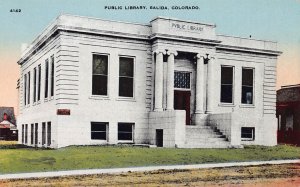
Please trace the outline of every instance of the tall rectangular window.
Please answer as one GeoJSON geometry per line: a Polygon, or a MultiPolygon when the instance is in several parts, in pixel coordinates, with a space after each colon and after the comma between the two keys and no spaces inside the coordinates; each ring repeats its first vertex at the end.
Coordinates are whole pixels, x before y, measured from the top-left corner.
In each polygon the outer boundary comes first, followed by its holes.
{"type": "Polygon", "coordinates": [[[28,140],[28,124],[25,124],[25,144],[27,144],[28,140]]]}
{"type": "Polygon", "coordinates": [[[30,140],[31,140],[30,143],[31,144],[35,143],[34,142],[34,124],[31,124],[30,135],[31,133],[30,140]]]}
{"type": "Polygon", "coordinates": [[[118,123],[118,140],[121,141],[133,141],[133,130],[134,124],[132,123],[118,123]]]}
{"type": "Polygon", "coordinates": [[[48,122],[47,125],[47,145],[50,146],[51,144],[51,122],[48,122]]]}
{"type": "Polygon", "coordinates": [[[34,69],[34,81],[33,79],[34,83],[34,88],[33,92],[34,90],[33,97],[33,102],[36,102],[36,94],[37,80],[37,71],[35,67],[34,69]]]}
{"type": "Polygon", "coordinates": [[[107,95],[107,91],[108,75],[108,57],[107,55],[103,55],[93,54],[93,63],[92,88],[92,94],[95,95],[107,95]]]}
{"type": "Polygon", "coordinates": [[[242,68],[242,91],[241,102],[244,104],[253,104],[253,81],[254,69],[250,68],[242,68]]]}
{"type": "Polygon", "coordinates": [[[221,102],[224,103],[233,103],[233,67],[231,66],[221,66],[221,102]]]}
{"type": "Polygon", "coordinates": [[[52,56],[51,59],[51,86],[50,89],[51,87],[50,91],[51,97],[54,96],[54,56],[52,56]]]}
{"type": "Polygon", "coordinates": [[[122,57],[120,57],[119,60],[119,96],[128,97],[133,97],[133,93],[134,77],[134,58],[122,57]]]}
{"type": "Polygon", "coordinates": [[[30,89],[31,79],[30,72],[28,72],[28,94],[27,99],[28,99],[27,103],[30,104],[30,89]]]}
{"type": "Polygon", "coordinates": [[[38,123],[35,123],[35,129],[34,133],[35,131],[35,137],[34,135],[35,139],[35,145],[38,145],[38,123]]]}
{"type": "Polygon", "coordinates": [[[46,141],[46,124],[44,121],[42,124],[42,145],[45,145],[46,141]]]}
{"type": "Polygon", "coordinates": [[[108,123],[104,122],[91,122],[91,139],[96,140],[107,140],[108,123]]]}
{"type": "Polygon", "coordinates": [[[24,77],[24,90],[23,88],[24,92],[24,107],[27,103],[27,74],[25,74],[24,77]]]}
{"type": "Polygon", "coordinates": [[[22,144],[24,144],[24,124],[22,124],[22,138],[21,136],[22,140],[22,144]]]}
{"type": "Polygon", "coordinates": [[[45,63],[45,91],[44,95],[46,99],[48,96],[48,81],[49,69],[49,65],[48,58],[45,63]]]}
{"type": "Polygon", "coordinates": [[[41,89],[41,65],[38,65],[38,86],[37,90],[38,88],[37,96],[37,100],[40,101],[41,89]]]}

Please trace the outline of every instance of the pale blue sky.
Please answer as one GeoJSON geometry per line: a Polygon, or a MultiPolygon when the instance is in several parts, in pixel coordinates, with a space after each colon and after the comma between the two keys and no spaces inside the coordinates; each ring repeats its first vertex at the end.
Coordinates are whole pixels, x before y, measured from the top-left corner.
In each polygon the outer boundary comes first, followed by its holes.
{"type": "Polygon", "coordinates": [[[147,23],[153,18],[159,15],[203,22],[213,23],[217,25],[217,33],[222,34],[247,37],[251,34],[254,38],[279,41],[282,45],[289,44],[300,46],[300,0],[185,0],[187,1],[179,0],[166,1],[156,0],[151,1],[124,0],[34,0],[0,0],[0,39],[1,45],[14,49],[19,49],[20,43],[26,43],[30,42],[56,17],[61,13],[67,13],[85,16],[90,16],[99,18],[134,22],[147,23]],[[143,10],[139,11],[133,10],[119,10],[115,11],[111,10],[104,10],[105,5],[168,5],[169,7],[173,5],[192,5],[199,6],[200,10],[167,10],[162,11],[156,10],[143,10]],[[19,8],[23,11],[20,13],[11,13],[9,10],[13,8],[19,8]]]}
{"type": "Polygon", "coordinates": [[[157,16],[163,16],[196,21],[200,22],[217,24],[217,33],[220,34],[247,37],[251,34],[253,38],[277,41],[279,42],[279,49],[284,53],[278,58],[277,88],[283,85],[300,83],[300,0],[164,0],[166,1],[158,0],[0,0],[0,87],[3,88],[0,93],[0,106],[17,106],[17,96],[16,83],[19,76],[19,68],[16,62],[20,57],[20,49],[21,43],[31,43],[53,19],[54,20],[59,14],[64,13],[101,18],[104,19],[143,23],[147,24],[152,19],[157,16]],[[199,6],[201,10],[165,10],[161,11],[157,10],[144,10],[140,11],[132,10],[105,10],[103,6],[112,6],[119,5],[126,6],[130,5],[147,6],[179,6],[184,5],[199,6]],[[21,13],[11,13],[9,9],[21,9],[21,13]]]}

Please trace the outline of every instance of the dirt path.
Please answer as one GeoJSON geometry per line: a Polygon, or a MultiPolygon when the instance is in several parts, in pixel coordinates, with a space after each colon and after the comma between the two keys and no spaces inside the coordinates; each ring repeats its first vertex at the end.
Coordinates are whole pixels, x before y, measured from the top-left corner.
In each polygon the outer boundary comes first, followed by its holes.
{"type": "Polygon", "coordinates": [[[10,180],[0,181],[0,186],[77,186],[250,186],[248,187],[257,186],[277,187],[280,186],[284,187],[289,186],[296,187],[300,186],[300,164],[285,164],[283,165],[270,165],[241,167],[236,167],[213,169],[182,170],[163,170],[151,172],[141,172],[127,173],[115,175],[110,175],[106,174],[100,175],[76,176],[70,177],[44,178],[42,179],[20,180],[10,180]]]}

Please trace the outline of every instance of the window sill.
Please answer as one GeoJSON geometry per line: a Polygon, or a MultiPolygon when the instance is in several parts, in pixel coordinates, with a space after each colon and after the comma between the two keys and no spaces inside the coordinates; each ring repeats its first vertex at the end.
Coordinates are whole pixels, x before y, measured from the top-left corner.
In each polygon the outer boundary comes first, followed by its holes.
{"type": "Polygon", "coordinates": [[[255,105],[253,104],[242,104],[238,106],[241,108],[255,108],[255,105]]]}
{"type": "Polygon", "coordinates": [[[115,100],[117,101],[125,101],[132,102],[136,102],[135,98],[133,97],[120,97],[115,100]]]}
{"type": "Polygon", "coordinates": [[[254,139],[241,139],[241,141],[254,141],[254,139]]]}
{"type": "Polygon", "coordinates": [[[224,107],[234,107],[236,106],[232,103],[221,103],[217,106],[224,107]]]}
{"type": "Polygon", "coordinates": [[[107,140],[97,139],[91,139],[91,142],[96,142],[107,143],[108,141],[107,140]]]}
{"type": "Polygon", "coordinates": [[[133,140],[118,140],[118,144],[134,144],[133,140]]]}
{"type": "Polygon", "coordinates": [[[104,96],[100,95],[93,95],[89,97],[89,99],[98,100],[110,100],[109,96],[102,95],[104,96]]]}

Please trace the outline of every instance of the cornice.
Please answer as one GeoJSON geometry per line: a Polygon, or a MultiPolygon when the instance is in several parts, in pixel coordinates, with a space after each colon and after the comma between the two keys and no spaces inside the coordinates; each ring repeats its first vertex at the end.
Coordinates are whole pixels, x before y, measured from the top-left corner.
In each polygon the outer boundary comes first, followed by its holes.
{"type": "Polygon", "coordinates": [[[161,39],[167,39],[172,40],[185,41],[195,43],[202,43],[212,45],[217,45],[222,42],[221,41],[212,39],[205,39],[199,38],[189,37],[174,35],[164,34],[156,33],[149,36],[150,40],[161,39]]]}
{"type": "Polygon", "coordinates": [[[257,53],[269,55],[278,56],[283,53],[281,51],[269,50],[260,49],[254,48],[250,48],[237,46],[223,45],[221,44],[216,46],[216,50],[221,49],[223,50],[236,51],[244,52],[257,53]]]}

